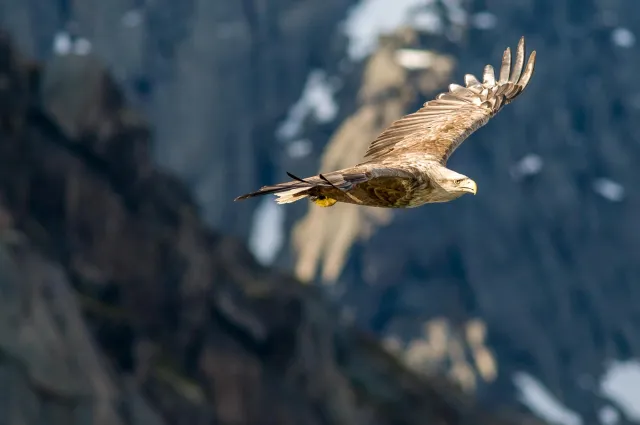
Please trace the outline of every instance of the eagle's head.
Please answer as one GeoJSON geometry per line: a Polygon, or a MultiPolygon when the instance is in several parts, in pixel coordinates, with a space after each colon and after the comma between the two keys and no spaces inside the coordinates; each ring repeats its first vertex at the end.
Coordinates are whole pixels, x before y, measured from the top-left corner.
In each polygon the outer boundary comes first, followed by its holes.
{"type": "Polygon", "coordinates": [[[454,197],[458,197],[468,193],[475,195],[477,192],[477,186],[476,182],[468,177],[451,170],[445,168],[446,171],[443,172],[438,180],[438,184],[450,195],[454,197]]]}

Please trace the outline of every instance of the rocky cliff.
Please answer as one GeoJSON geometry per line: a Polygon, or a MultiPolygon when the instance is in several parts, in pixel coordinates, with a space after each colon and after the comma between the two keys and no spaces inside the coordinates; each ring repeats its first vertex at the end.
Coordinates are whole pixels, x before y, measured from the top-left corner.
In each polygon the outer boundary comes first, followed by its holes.
{"type": "MultiPolygon", "coordinates": [[[[478,181],[479,195],[447,204],[390,215],[339,207],[328,211],[308,210],[306,203],[279,209],[278,221],[259,220],[274,228],[282,224],[284,245],[266,246],[275,265],[309,282],[324,281],[341,314],[383,339],[416,371],[443,372],[488,403],[520,402],[522,371],[540,380],[558,400],[591,424],[612,410],[623,424],[634,413],[604,395],[600,384],[609,360],[638,358],[638,261],[636,168],[639,96],[635,82],[640,14],[636,2],[582,0],[490,1],[422,0],[385,1],[293,0],[214,2],[204,0],[31,2],[0,0],[0,20],[27,56],[47,61],[47,69],[36,81],[42,85],[42,103],[68,139],[86,141],[71,150],[105,173],[125,203],[149,190],[126,183],[154,172],[154,163],[171,168],[189,188],[205,222],[241,238],[260,241],[262,234],[252,231],[252,218],[267,204],[226,202],[238,194],[283,179],[285,169],[304,176],[358,158],[373,133],[470,72],[478,75],[486,63],[498,64],[503,49],[525,34],[528,48],[538,50],[537,69],[527,93],[469,139],[451,158],[450,166],[478,181]],[[103,62],[124,95],[150,122],[129,111],[121,119],[135,127],[135,143],[99,141],[113,130],[97,122],[96,95],[111,105],[123,101],[97,89],[103,62]],[[353,59],[342,26],[371,34],[367,14],[344,26],[344,20],[364,9],[386,27],[396,21],[402,5],[415,5],[407,14],[415,29],[388,37],[367,55],[353,59]],[[334,105],[312,113],[304,109],[308,85],[331,87],[334,105]],[[89,101],[72,88],[81,80],[94,81],[89,101]],[[288,139],[281,143],[282,125],[297,117],[295,131],[286,125],[288,139]],[[86,154],[91,145],[107,162],[86,154]]],[[[111,279],[100,267],[75,259],[76,274],[111,279]]],[[[28,233],[37,246],[58,252],[36,224],[28,233]]],[[[23,97],[13,97],[2,108],[22,109],[23,97]]],[[[91,284],[73,283],[84,294],[101,293],[91,284]]],[[[131,280],[140,278],[123,260],[118,260],[131,280]]],[[[177,193],[158,188],[158,197],[177,193]]],[[[167,188],[175,184],[169,177],[162,177],[167,188]]],[[[137,226],[116,240],[140,231],[137,226]]],[[[135,255],[149,255],[134,245],[135,255]]],[[[108,300],[122,296],[106,291],[108,300]]],[[[143,293],[143,302],[157,303],[143,293]]],[[[577,424],[573,416],[561,423],[577,424]]],[[[20,128],[20,118],[8,128],[20,128]]]]}
{"type": "Polygon", "coordinates": [[[315,288],[302,285],[286,274],[259,266],[239,240],[211,231],[203,222],[188,190],[180,181],[153,166],[149,155],[150,130],[144,119],[124,102],[122,93],[103,67],[92,57],[63,57],[42,65],[25,60],[13,47],[6,33],[0,34],[0,288],[0,341],[1,421],[8,424],[272,424],[534,424],[539,422],[506,410],[490,413],[444,379],[419,377],[406,369],[396,357],[383,349],[373,337],[346,324],[315,288]]]}
{"type": "MultiPolygon", "coordinates": [[[[526,93],[473,135],[453,155],[448,166],[477,180],[479,195],[427,208],[396,212],[373,233],[349,234],[356,209],[345,206],[330,211],[311,209],[294,226],[291,255],[300,277],[329,281],[331,289],[360,324],[389,339],[417,369],[425,370],[443,369],[475,390],[485,401],[520,397],[515,377],[522,371],[539,378],[559,400],[588,422],[599,420],[599,412],[612,402],[604,396],[600,383],[610,361],[637,358],[640,354],[637,317],[640,241],[637,224],[640,202],[636,188],[640,102],[635,80],[640,63],[636,52],[640,12],[635,2],[539,1],[470,1],[454,14],[450,9],[455,2],[442,2],[455,22],[437,36],[423,31],[411,47],[455,57],[455,68],[447,82],[427,93],[421,93],[408,110],[413,110],[451,82],[461,82],[465,73],[480,75],[485,64],[499,65],[503,48],[514,48],[520,36],[525,35],[528,49],[538,51],[536,71],[526,93]],[[338,230],[319,242],[314,231],[321,218],[338,230]],[[478,352],[487,348],[487,365],[478,368],[478,352]],[[439,37],[457,41],[438,46],[439,37]]],[[[322,159],[348,146],[363,153],[370,139],[341,137],[353,123],[351,117],[341,123],[322,159]]],[[[373,67],[386,47],[380,46],[364,67],[373,67]]],[[[402,78],[399,87],[412,88],[411,78],[402,78]]],[[[626,420],[640,420],[637,412],[626,420]]],[[[621,417],[633,412],[623,407],[621,417]]]]}

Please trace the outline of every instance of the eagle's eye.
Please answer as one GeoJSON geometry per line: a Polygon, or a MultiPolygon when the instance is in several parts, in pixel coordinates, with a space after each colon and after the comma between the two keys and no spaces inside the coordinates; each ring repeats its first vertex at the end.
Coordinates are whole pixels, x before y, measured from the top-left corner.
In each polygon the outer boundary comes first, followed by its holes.
{"type": "Polygon", "coordinates": [[[324,195],[320,195],[316,198],[319,200],[325,200],[326,198],[326,196],[324,195]]]}
{"type": "Polygon", "coordinates": [[[454,181],[456,182],[454,183],[459,184],[465,180],[463,179],[458,179],[454,181]]]}

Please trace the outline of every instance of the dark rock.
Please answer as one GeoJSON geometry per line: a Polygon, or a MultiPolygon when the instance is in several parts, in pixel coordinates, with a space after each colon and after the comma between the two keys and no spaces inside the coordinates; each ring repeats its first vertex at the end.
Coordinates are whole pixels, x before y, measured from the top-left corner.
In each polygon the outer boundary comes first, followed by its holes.
{"type": "Polygon", "coordinates": [[[60,59],[33,73],[14,52],[5,36],[0,43],[0,76],[7,76],[6,91],[20,95],[13,99],[17,106],[35,98],[28,107],[2,109],[1,121],[22,120],[21,127],[0,130],[0,191],[2,195],[0,257],[0,388],[13,390],[1,397],[5,422],[29,424],[176,424],[180,423],[259,424],[484,424],[539,423],[532,419],[502,412],[489,414],[443,378],[421,378],[406,369],[374,339],[343,323],[316,288],[303,286],[288,275],[258,266],[243,244],[236,239],[213,232],[204,225],[187,190],[179,181],[152,166],[147,150],[149,130],[127,105],[110,77],[89,58],[60,59]],[[28,75],[37,75],[33,86],[23,84],[28,75]]]}
{"type": "MultiPolygon", "coordinates": [[[[525,93],[469,138],[451,157],[447,166],[477,180],[479,195],[395,214],[392,221],[363,242],[344,244],[355,224],[350,210],[333,208],[326,215],[331,235],[321,247],[312,247],[322,268],[318,273],[304,265],[312,262],[299,241],[312,246],[316,222],[309,220],[324,213],[313,208],[296,226],[308,225],[305,231],[294,232],[297,271],[306,278],[325,278],[331,265],[334,289],[362,325],[383,336],[399,338],[407,351],[415,340],[429,338],[421,328],[443,320],[453,348],[462,343],[467,352],[459,357],[474,364],[466,335],[468,323],[479,319],[487,327],[485,343],[494,356],[498,372],[494,381],[485,381],[475,369],[479,397],[501,404],[506,398],[518,404],[519,391],[514,391],[513,375],[522,370],[538,378],[558,400],[591,424],[598,420],[594,407],[604,402],[596,389],[611,359],[626,360],[640,356],[640,325],[636,306],[640,303],[637,224],[640,202],[637,171],[640,95],[635,83],[640,62],[636,53],[640,13],[637,3],[604,4],[594,1],[468,1],[467,13],[486,12],[494,14],[496,26],[488,31],[464,25],[459,42],[437,51],[450,54],[457,60],[454,73],[429,93],[422,93],[418,105],[445,89],[448,83],[462,83],[465,72],[479,76],[486,64],[498,66],[503,50],[525,36],[528,51],[537,50],[536,71],[525,93]],[[539,159],[542,167],[525,178],[515,178],[513,168],[530,154],[539,159]],[[615,42],[618,33],[629,34],[627,44],[615,42]],[[577,384],[586,378],[592,385],[577,384]],[[349,254],[336,255],[337,248],[349,254]]],[[[340,136],[358,112],[347,117],[325,151],[325,155],[354,142],[340,136]]],[[[420,39],[419,48],[434,50],[435,43],[420,39]]],[[[435,369],[452,370],[445,356],[435,369]]],[[[367,67],[383,52],[382,46],[372,55],[367,67]]],[[[424,358],[422,369],[435,368],[424,358]]],[[[400,87],[412,87],[409,79],[403,80],[400,87]]]]}

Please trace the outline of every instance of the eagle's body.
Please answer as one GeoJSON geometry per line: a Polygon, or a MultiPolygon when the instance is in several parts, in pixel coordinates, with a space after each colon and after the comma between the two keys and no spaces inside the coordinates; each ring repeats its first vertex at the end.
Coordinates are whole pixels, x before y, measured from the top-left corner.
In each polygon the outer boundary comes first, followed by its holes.
{"type": "MultiPolygon", "coordinates": [[[[408,154],[404,157],[399,157],[378,162],[366,162],[353,167],[323,174],[325,180],[315,176],[305,179],[309,183],[323,187],[321,191],[312,191],[307,194],[313,201],[322,206],[333,206],[334,201],[361,205],[394,208],[412,208],[428,203],[450,201],[462,195],[462,193],[451,193],[444,190],[437,184],[433,184],[435,175],[440,173],[443,167],[428,161],[421,160],[417,155],[408,154]],[[326,179],[335,186],[328,185],[326,179]]],[[[299,189],[304,192],[309,188],[302,182],[298,182],[299,187],[287,192],[275,193],[279,197],[278,202],[283,203],[300,199],[297,195],[299,189]]]]}
{"type": "Polygon", "coordinates": [[[535,61],[535,50],[531,54],[524,70],[524,38],[520,38],[514,66],[511,70],[511,53],[509,47],[505,50],[499,75],[496,81],[492,65],[485,65],[482,83],[470,74],[465,75],[465,87],[451,83],[448,92],[439,94],[436,99],[426,102],[421,109],[394,122],[373,141],[366,152],[363,162],[352,167],[301,179],[290,174],[292,181],[263,187],[259,191],[240,196],[236,200],[272,193],[278,196],[277,203],[288,203],[307,198],[321,206],[328,207],[340,202],[369,206],[392,208],[413,208],[427,203],[448,202],[470,192],[475,194],[477,189],[474,181],[446,167],[447,160],[459,145],[473,132],[487,123],[502,107],[515,99],[526,87],[533,73],[535,61]]]}

